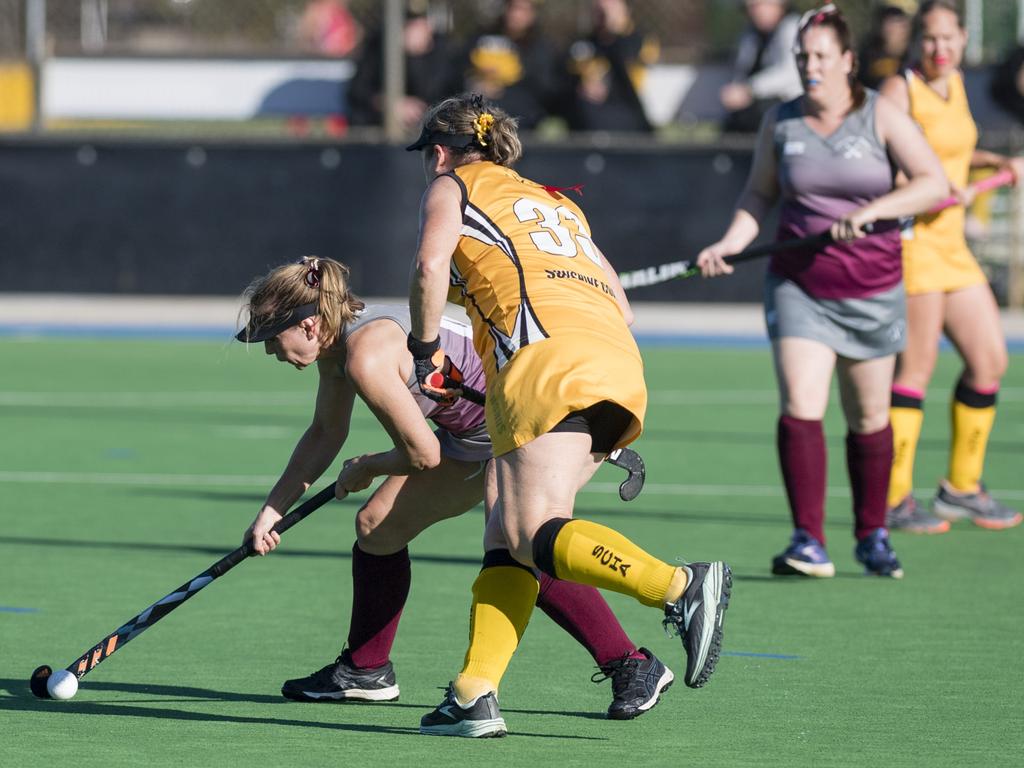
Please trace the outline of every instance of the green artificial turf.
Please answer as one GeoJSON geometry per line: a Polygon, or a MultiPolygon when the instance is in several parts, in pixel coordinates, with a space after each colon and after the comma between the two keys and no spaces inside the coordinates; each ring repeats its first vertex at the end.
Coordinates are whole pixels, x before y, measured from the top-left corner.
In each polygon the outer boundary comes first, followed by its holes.
{"type": "MultiPolygon", "coordinates": [[[[26,687],[31,670],[44,662],[62,668],[124,622],[235,547],[311,414],[316,374],[278,365],[258,352],[215,342],[0,340],[0,569],[0,764],[7,766],[390,765],[739,766],[1019,766],[1024,752],[1023,528],[996,533],[961,523],[943,537],[893,536],[907,575],[901,582],[863,577],[853,558],[841,415],[833,403],[826,425],[830,455],[828,542],[839,573],[832,581],[779,580],[768,575],[769,560],[788,543],[789,525],[774,454],[775,395],[766,349],[648,348],[649,430],[636,446],[647,462],[647,489],[627,505],[613,492],[623,473],[606,467],[578,500],[577,514],[614,526],[663,559],[726,559],[736,574],[722,660],[708,687],[695,692],[677,682],[655,709],[634,722],[605,721],[611,686],[591,684],[592,659],[538,611],[502,685],[501,702],[510,738],[478,741],[421,737],[416,725],[460,667],[468,626],[469,589],[478,568],[482,516],[479,510],[430,529],[412,545],[414,580],[393,656],[402,693],[400,703],[387,705],[296,704],[279,697],[280,683],[331,662],[345,638],[350,604],[349,556],[357,501],[328,505],[288,533],[276,554],[244,563],[116,653],[83,679],[78,696],[67,702],[35,700],[26,687]]],[[[986,481],[1007,502],[1024,507],[1024,358],[1013,358],[989,452],[986,481]]],[[[945,469],[948,395],[958,368],[952,354],[944,353],[929,397],[916,478],[922,501],[945,469]]],[[[650,648],[680,674],[684,664],[679,642],[664,636],[657,613],[618,595],[608,597],[634,641],[650,648]]],[[[386,437],[362,408],[342,457],[386,447],[386,437]]]]}

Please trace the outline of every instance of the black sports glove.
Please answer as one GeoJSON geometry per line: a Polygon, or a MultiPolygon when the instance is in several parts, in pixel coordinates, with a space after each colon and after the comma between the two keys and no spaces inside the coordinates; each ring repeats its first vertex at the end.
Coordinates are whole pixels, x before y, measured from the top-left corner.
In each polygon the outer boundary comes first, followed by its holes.
{"type": "Polygon", "coordinates": [[[407,338],[407,347],[413,357],[415,378],[421,393],[432,400],[444,403],[450,403],[452,399],[447,391],[430,385],[433,374],[440,372],[445,357],[440,348],[440,341],[439,336],[432,341],[425,342],[415,337],[410,333],[407,338]]]}

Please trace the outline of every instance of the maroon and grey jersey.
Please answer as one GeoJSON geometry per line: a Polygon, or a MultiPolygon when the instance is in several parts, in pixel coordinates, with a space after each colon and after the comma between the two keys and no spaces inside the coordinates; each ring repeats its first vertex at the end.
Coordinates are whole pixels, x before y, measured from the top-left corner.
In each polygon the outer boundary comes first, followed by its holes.
{"type": "MultiPolygon", "coordinates": [[[[805,123],[800,98],[780,105],[774,135],[774,143],[782,205],[777,235],[779,242],[825,232],[840,217],[891,191],[894,185],[895,169],[875,129],[876,92],[868,89],[863,105],[848,115],[838,129],[827,137],[820,136],[805,123]]],[[[902,278],[901,244],[898,223],[878,221],[873,233],[856,241],[831,243],[821,248],[779,253],[771,259],[769,271],[797,283],[806,293],[821,299],[842,299],[867,297],[897,286],[902,278]]]]}
{"type": "MultiPolygon", "coordinates": [[[[445,406],[426,397],[420,391],[413,374],[405,383],[425,416],[440,427],[456,435],[476,431],[485,421],[484,408],[462,397],[450,406],[445,406]]],[[[464,381],[467,386],[482,392],[485,387],[483,366],[473,347],[472,329],[469,325],[444,317],[441,322],[440,335],[441,348],[464,375],[464,381]]],[[[357,330],[372,322],[386,319],[395,323],[407,334],[411,331],[411,321],[408,305],[396,304],[369,305],[342,331],[342,342],[357,330]]]]}

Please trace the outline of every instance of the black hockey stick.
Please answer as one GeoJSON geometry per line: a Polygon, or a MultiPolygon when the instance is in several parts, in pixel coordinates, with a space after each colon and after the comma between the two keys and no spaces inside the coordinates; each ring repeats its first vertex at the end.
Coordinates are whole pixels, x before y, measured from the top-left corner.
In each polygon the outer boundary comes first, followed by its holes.
{"type": "Polygon", "coordinates": [[[460,384],[456,386],[461,390],[461,397],[471,402],[480,406],[484,406],[486,401],[485,394],[480,391],[465,385],[460,384]]]}
{"type": "MultiPolygon", "coordinates": [[[[618,274],[620,282],[625,290],[660,284],[675,279],[685,279],[700,273],[700,268],[696,266],[695,260],[682,260],[618,274]]],[[[808,247],[819,247],[834,241],[829,230],[816,235],[764,244],[748,248],[738,253],[726,256],[722,259],[729,264],[736,264],[781,252],[808,247]]]]}
{"type": "MultiPolygon", "coordinates": [[[[112,654],[172,611],[213,581],[255,553],[251,539],[220,559],[206,570],[126,622],[65,668],[80,679],[112,654]]],[[[272,529],[281,534],[335,497],[335,484],[332,483],[282,518],[272,529]]],[[[30,687],[33,694],[40,698],[51,698],[47,690],[47,680],[54,670],[44,664],[34,671],[30,679],[30,687]]]]}

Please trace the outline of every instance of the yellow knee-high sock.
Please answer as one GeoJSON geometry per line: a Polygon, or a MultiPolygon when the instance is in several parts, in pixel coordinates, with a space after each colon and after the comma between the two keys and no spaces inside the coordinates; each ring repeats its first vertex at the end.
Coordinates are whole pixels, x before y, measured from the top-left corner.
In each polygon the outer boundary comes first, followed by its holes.
{"type": "Polygon", "coordinates": [[[952,438],[947,479],[954,490],[970,493],[977,492],[982,475],[988,440],[994,423],[996,408],[996,391],[978,392],[959,381],[951,407],[952,429],[952,438]]]}
{"type": "Polygon", "coordinates": [[[453,685],[459,702],[467,703],[478,696],[496,690],[527,626],[539,591],[538,581],[533,571],[515,561],[507,550],[493,550],[485,553],[484,564],[473,586],[473,601],[471,610],[469,646],[465,656],[463,669],[453,685]]]}
{"type": "Polygon", "coordinates": [[[913,471],[917,446],[923,420],[923,394],[904,388],[893,388],[890,415],[894,441],[894,458],[888,492],[887,502],[889,507],[894,507],[913,492],[913,471]]]}
{"type": "Polygon", "coordinates": [[[685,586],[685,578],[680,578],[681,570],[653,557],[625,537],[610,528],[585,520],[570,520],[562,518],[549,521],[542,526],[534,540],[534,559],[540,569],[555,577],[614,591],[631,596],[647,606],[663,607],[666,601],[677,599],[685,586]]]}

